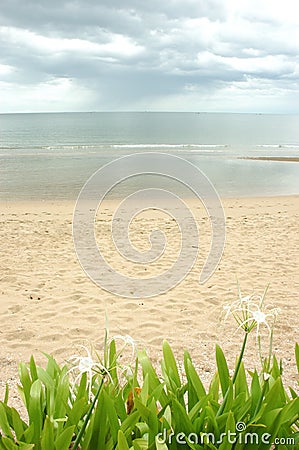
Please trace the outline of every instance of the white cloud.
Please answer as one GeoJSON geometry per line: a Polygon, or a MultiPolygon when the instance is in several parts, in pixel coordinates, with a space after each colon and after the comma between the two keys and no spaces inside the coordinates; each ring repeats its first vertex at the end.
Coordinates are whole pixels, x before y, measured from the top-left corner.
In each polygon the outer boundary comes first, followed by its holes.
{"type": "Polygon", "coordinates": [[[7,75],[8,75],[14,71],[14,68],[12,66],[5,64],[0,64],[0,76],[7,75]]]}
{"type": "Polygon", "coordinates": [[[296,69],[296,63],[288,61],[284,55],[270,55],[244,58],[232,57],[227,57],[217,56],[213,54],[206,53],[198,55],[198,62],[202,61],[207,66],[213,62],[225,66],[230,69],[245,74],[261,74],[263,77],[276,76],[286,73],[286,74],[291,73],[296,69]]]}
{"type": "Polygon", "coordinates": [[[8,83],[0,82],[1,98],[0,112],[32,112],[36,111],[43,112],[84,111],[87,104],[91,110],[94,108],[93,99],[93,93],[86,88],[78,85],[70,79],[56,79],[48,82],[37,84],[29,90],[21,85],[13,85],[8,83]]]}
{"type": "Polygon", "coordinates": [[[12,27],[0,27],[0,36],[8,42],[16,46],[22,46],[42,54],[51,54],[72,52],[87,55],[111,56],[126,57],[135,56],[142,52],[142,47],[134,42],[130,37],[111,33],[105,33],[105,43],[96,43],[78,38],[69,39],[63,38],[48,37],[37,34],[29,30],[12,27]]]}
{"type": "Polygon", "coordinates": [[[298,6],[294,0],[283,0],[285,1],[277,0],[227,0],[228,8],[231,18],[237,18],[242,17],[254,22],[258,21],[272,23],[280,25],[284,23],[290,25],[298,26],[298,6]]]}

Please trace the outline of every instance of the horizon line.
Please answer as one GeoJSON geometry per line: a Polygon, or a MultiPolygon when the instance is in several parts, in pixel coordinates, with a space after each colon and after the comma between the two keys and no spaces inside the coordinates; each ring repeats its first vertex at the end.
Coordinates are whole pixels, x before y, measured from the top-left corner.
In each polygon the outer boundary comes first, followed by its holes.
{"type": "Polygon", "coordinates": [[[38,114],[88,114],[111,113],[150,113],[163,113],[172,114],[170,113],[178,114],[176,113],[185,114],[183,113],[190,114],[233,114],[268,115],[299,115],[299,112],[264,112],[258,111],[254,112],[250,111],[212,111],[192,110],[188,111],[176,110],[95,110],[73,111],[69,111],[17,111],[1,112],[0,110],[0,115],[5,115],[38,114]]]}

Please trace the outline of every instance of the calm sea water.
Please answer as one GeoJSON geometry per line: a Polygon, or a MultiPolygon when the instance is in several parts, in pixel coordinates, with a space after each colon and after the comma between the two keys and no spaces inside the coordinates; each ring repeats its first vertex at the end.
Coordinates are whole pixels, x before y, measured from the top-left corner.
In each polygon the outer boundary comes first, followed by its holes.
{"type": "MultiPolygon", "coordinates": [[[[188,113],[74,113],[52,114],[18,114],[0,115],[0,200],[59,199],[75,199],[86,181],[95,171],[106,163],[120,156],[145,151],[163,152],[181,156],[197,165],[209,178],[221,196],[237,196],[299,194],[299,163],[241,159],[245,157],[271,156],[278,157],[299,157],[299,116],[276,115],[188,113]]],[[[158,182],[144,177],[139,180],[134,180],[135,186],[142,187],[158,182]]],[[[132,188],[123,184],[120,188],[111,193],[112,196],[122,196],[132,188]]]]}

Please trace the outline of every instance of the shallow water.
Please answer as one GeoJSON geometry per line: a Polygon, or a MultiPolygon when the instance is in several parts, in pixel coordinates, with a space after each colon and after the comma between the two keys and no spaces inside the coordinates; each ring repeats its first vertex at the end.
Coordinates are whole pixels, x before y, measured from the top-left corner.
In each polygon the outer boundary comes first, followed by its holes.
{"type": "MultiPolygon", "coordinates": [[[[0,200],[29,199],[75,199],[88,178],[100,167],[118,157],[141,152],[161,152],[182,157],[199,167],[210,180],[221,196],[253,196],[299,194],[299,166],[296,162],[252,160],[239,159],[245,157],[299,157],[299,116],[246,114],[169,113],[75,113],[53,114],[20,114],[0,115],[0,200]]],[[[148,175],[122,182],[118,187],[111,191],[110,196],[119,197],[127,194],[136,188],[153,187],[171,187],[170,181],[148,175]]],[[[184,192],[177,188],[179,193],[184,192]]]]}

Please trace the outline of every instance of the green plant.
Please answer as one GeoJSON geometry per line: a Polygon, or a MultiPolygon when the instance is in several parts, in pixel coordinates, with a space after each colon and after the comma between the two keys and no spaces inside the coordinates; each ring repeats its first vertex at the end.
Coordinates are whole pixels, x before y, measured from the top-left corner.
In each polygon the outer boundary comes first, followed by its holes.
{"type": "MultiPolygon", "coordinates": [[[[20,368],[21,393],[28,413],[28,420],[23,420],[15,409],[7,405],[8,395],[0,405],[0,449],[39,449],[43,450],[75,448],[74,441],[81,450],[108,449],[175,449],[180,448],[203,449],[270,449],[275,438],[294,439],[294,445],[282,445],[275,447],[280,449],[295,448],[298,443],[299,397],[292,388],[289,396],[282,384],[280,367],[274,355],[268,378],[255,371],[251,374],[251,383],[247,382],[243,361],[239,363],[237,376],[230,376],[225,357],[220,347],[216,348],[217,370],[207,390],[203,385],[188,352],[184,356],[185,381],[179,374],[178,366],[168,342],[163,342],[162,378],[158,376],[147,354],[143,351],[138,354],[135,371],[124,383],[120,385],[114,360],[116,353],[115,341],[109,343],[110,377],[105,378],[96,374],[92,381],[92,399],[88,395],[88,385],[86,371],[82,375],[75,388],[71,386],[66,367],[60,368],[49,355],[46,370],[36,366],[32,357],[28,367],[21,363],[20,368]],[[137,381],[137,369],[139,364],[142,369],[142,382],[140,386],[137,381]],[[245,440],[248,432],[256,436],[254,443],[250,444],[245,440]],[[126,407],[126,403],[133,392],[133,401],[129,415],[126,407]],[[262,436],[266,433],[271,434],[271,443],[262,443],[262,436]],[[236,425],[243,423],[245,428],[237,432],[236,425]],[[228,442],[229,432],[236,442],[228,442]],[[176,440],[180,434],[180,443],[176,440]]],[[[296,344],[296,357],[299,373],[299,348],[296,344]]]]}
{"type": "Polygon", "coordinates": [[[51,356],[46,355],[48,360],[46,368],[37,367],[32,356],[28,367],[23,362],[19,366],[19,374],[20,382],[19,391],[24,403],[28,417],[27,421],[22,419],[16,408],[8,406],[8,389],[4,401],[0,403],[0,427],[1,431],[0,448],[7,449],[14,449],[21,448],[25,450],[30,449],[50,450],[54,449],[67,450],[69,446],[79,419],[85,415],[87,404],[87,397],[85,393],[82,397],[80,414],[76,413],[78,409],[76,399],[72,408],[68,403],[70,391],[69,381],[66,367],[60,368],[51,356]]]}
{"type": "MultiPolygon", "coordinates": [[[[102,357],[97,352],[94,358],[88,351],[86,356],[75,356],[71,367],[60,367],[51,356],[47,355],[47,365],[45,369],[38,367],[32,357],[28,366],[23,363],[19,366],[20,392],[29,418],[22,419],[18,411],[8,405],[8,389],[0,408],[0,449],[77,450],[135,450],[152,449],[161,450],[174,449],[264,450],[273,448],[282,450],[299,448],[299,398],[294,389],[285,390],[282,380],[282,367],[272,352],[273,327],[265,323],[267,317],[276,319],[273,311],[264,312],[264,295],[257,304],[251,297],[243,298],[240,293],[239,299],[227,308],[228,316],[232,315],[245,334],[232,376],[222,349],[216,345],[216,357],[217,369],[208,387],[204,386],[188,352],[184,352],[184,374],[180,374],[179,366],[168,343],[164,341],[160,376],[145,351],[138,352],[133,364],[127,367],[120,364],[120,358],[127,344],[134,346],[132,338],[117,336],[110,341],[106,332],[102,357]],[[269,357],[262,359],[261,369],[246,373],[243,358],[250,333],[263,325],[268,329],[270,342],[269,357]],[[120,337],[125,343],[117,350],[116,342],[120,337]]],[[[295,356],[299,375],[299,347],[296,343],[295,356]]],[[[260,348],[259,331],[256,336],[260,348]]]]}

